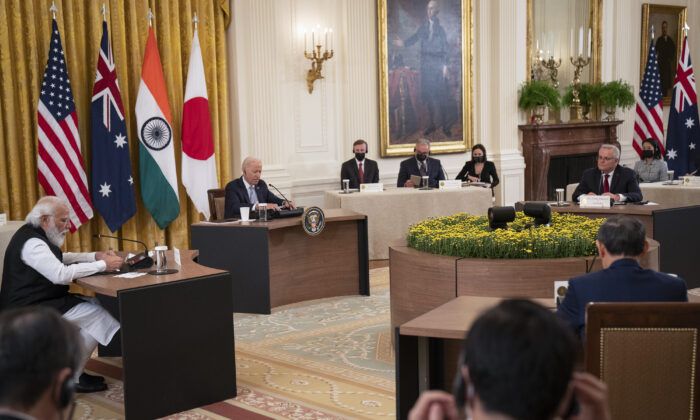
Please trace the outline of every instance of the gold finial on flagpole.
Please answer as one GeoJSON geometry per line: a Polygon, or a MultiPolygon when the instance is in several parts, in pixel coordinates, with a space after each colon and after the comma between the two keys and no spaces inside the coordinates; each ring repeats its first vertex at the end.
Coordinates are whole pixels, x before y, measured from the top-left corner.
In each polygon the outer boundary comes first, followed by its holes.
{"type": "Polygon", "coordinates": [[[55,4],[55,1],[52,1],[52,4],[49,10],[50,10],[51,13],[52,11],[53,19],[57,18],[56,17],[56,13],[58,10],[55,4]]]}
{"type": "Polygon", "coordinates": [[[152,26],[152,20],[155,16],[152,12],[150,7],[148,13],[147,17],[149,21],[149,26],[153,27],[152,26]]]}
{"type": "Polygon", "coordinates": [[[196,11],[194,14],[194,17],[192,21],[194,24],[194,28],[196,32],[198,28],[198,24],[199,20],[197,16],[196,11]]]}
{"type": "Polygon", "coordinates": [[[106,7],[104,2],[101,9],[101,13],[103,14],[103,21],[106,21],[106,7]]]}
{"type": "Polygon", "coordinates": [[[651,25],[651,36],[652,42],[655,38],[655,36],[654,25],[651,25]]]}
{"type": "Polygon", "coordinates": [[[687,36],[687,32],[688,32],[690,28],[687,24],[687,21],[686,21],[682,29],[684,33],[684,36],[688,37],[687,36]]]}

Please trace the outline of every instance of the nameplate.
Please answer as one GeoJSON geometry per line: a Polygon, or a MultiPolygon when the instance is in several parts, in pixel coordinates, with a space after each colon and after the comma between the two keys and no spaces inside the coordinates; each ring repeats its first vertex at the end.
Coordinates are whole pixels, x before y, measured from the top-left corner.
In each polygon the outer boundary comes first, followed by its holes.
{"type": "Polygon", "coordinates": [[[368,183],[366,184],[361,184],[360,187],[360,192],[363,193],[378,192],[382,192],[383,190],[383,183],[368,183]]]}
{"type": "Polygon", "coordinates": [[[581,195],[579,198],[579,203],[581,208],[611,208],[611,200],[609,196],[600,196],[581,195]]]}
{"type": "Polygon", "coordinates": [[[569,282],[567,281],[554,281],[554,299],[555,307],[558,307],[563,301],[565,297],[568,290],[569,282]]]}
{"type": "Polygon", "coordinates": [[[7,218],[6,213],[0,213],[0,226],[6,225],[7,221],[7,218]]]}
{"type": "Polygon", "coordinates": [[[462,187],[462,181],[460,180],[441,180],[439,183],[439,189],[461,189],[462,187]]]}
{"type": "Polygon", "coordinates": [[[696,187],[700,187],[700,176],[686,176],[684,177],[679,177],[679,179],[682,179],[682,185],[687,186],[696,187]]]}

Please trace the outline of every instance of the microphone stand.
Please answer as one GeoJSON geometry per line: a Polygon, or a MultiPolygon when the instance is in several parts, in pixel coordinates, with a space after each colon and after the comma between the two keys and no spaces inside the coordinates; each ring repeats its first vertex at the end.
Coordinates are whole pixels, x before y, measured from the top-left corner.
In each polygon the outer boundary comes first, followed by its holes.
{"type": "Polygon", "coordinates": [[[141,244],[144,248],[144,251],[130,258],[126,259],[125,264],[122,265],[122,271],[131,271],[134,269],[146,268],[150,268],[154,263],[152,258],[148,254],[148,247],[144,242],[137,240],[113,236],[100,234],[94,234],[93,237],[99,239],[104,238],[117,239],[117,240],[133,242],[141,244]]]}
{"type": "Polygon", "coordinates": [[[291,201],[286,198],[277,187],[270,183],[268,185],[274,189],[275,191],[279,193],[286,202],[286,206],[291,209],[291,201]]]}

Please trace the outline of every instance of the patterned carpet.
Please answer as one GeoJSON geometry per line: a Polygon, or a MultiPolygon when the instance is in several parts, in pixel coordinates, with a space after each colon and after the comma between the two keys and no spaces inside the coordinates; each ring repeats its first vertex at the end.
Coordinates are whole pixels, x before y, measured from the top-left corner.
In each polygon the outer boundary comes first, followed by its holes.
{"type": "MultiPolygon", "coordinates": [[[[389,305],[389,268],[374,268],[370,273],[371,297],[350,296],[317,300],[276,308],[271,315],[254,315],[236,314],[234,318],[235,332],[238,397],[167,417],[173,419],[295,419],[299,420],[364,419],[393,419],[395,415],[394,353],[391,344],[389,305]]],[[[123,386],[121,380],[121,358],[93,358],[87,366],[92,371],[106,376],[109,388],[106,392],[78,396],[74,419],[123,419],[123,386]]]]}

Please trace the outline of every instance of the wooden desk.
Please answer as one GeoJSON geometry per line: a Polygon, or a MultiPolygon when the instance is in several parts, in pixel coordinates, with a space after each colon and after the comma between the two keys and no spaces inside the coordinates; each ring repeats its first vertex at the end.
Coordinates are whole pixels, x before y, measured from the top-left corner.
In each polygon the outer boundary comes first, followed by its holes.
{"type": "MultiPolygon", "coordinates": [[[[666,185],[662,182],[644,183],[639,184],[644,200],[677,207],[700,205],[700,186],[686,186],[678,184],[677,180],[675,185],[666,185]]],[[[566,197],[571,198],[578,184],[570,184],[566,186],[566,197]]]]}
{"type": "MultiPolygon", "coordinates": [[[[396,347],[395,355],[397,418],[407,418],[408,413],[422,391],[429,389],[441,389],[451,392],[445,383],[451,383],[446,374],[455,372],[458,362],[456,357],[445,358],[445,346],[449,343],[454,347],[459,346],[474,321],[487,309],[499,303],[504,298],[490,297],[460,296],[396,328],[396,347]]],[[[554,308],[554,299],[532,299],[546,307],[554,308]]]]}
{"type": "MultiPolygon", "coordinates": [[[[647,235],[660,243],[660,255],[659,266],[661,271],[677,274],[685,280],[688,289],[700,287],[700,272],[697,261],[698,251],[698,238],[700,238],[700,205],[688,206],[677,206],[669,204],[645,205],[636,205],[630,204],[603,209],[581,208],[578,204],[570,202],[568,207],[552,207],[552,211],[557,212],[578,214],[593,218],[609,217],[613,215],[625,214],[635,216],[643,223],[647,235]]],[[[522,208],[522,203],[516,203],[516,209],[522,208]]]]}
{"type": "Polygon", "coordinates": [[[302,229],[300,217],[273,220],[268,222],[255,221],[230,224],[197,223],[191,226],[191,246],[200,250],[199,263],[207,266],[228,270],[233,274],[233,312],[270,314],[273,307],[313,299],[354,294],[369,295],[369,264],[367,250],[367,219],[365,215],[342,209],[325,209],[325,229],[317,236],[309,236],[302,229]]]}
{"type": "Polygon", "coordinates": [[[178,273],[159,276],[147,275],[131,279],[117,278],[112,275],[99,275],[82,278],[75,281],[84,288],[95,291],[101,302],[121,322],[121,328],[106,351],[114,355],[122,354],[123,364],[125,417],[129,419],[153,419],[237,396],[233,329],[230,273],[193,263],[197,251],[182,251],[182,267],[175,264],[172,251],[167,251],[168,267],[178,269],[178,273]]]}

